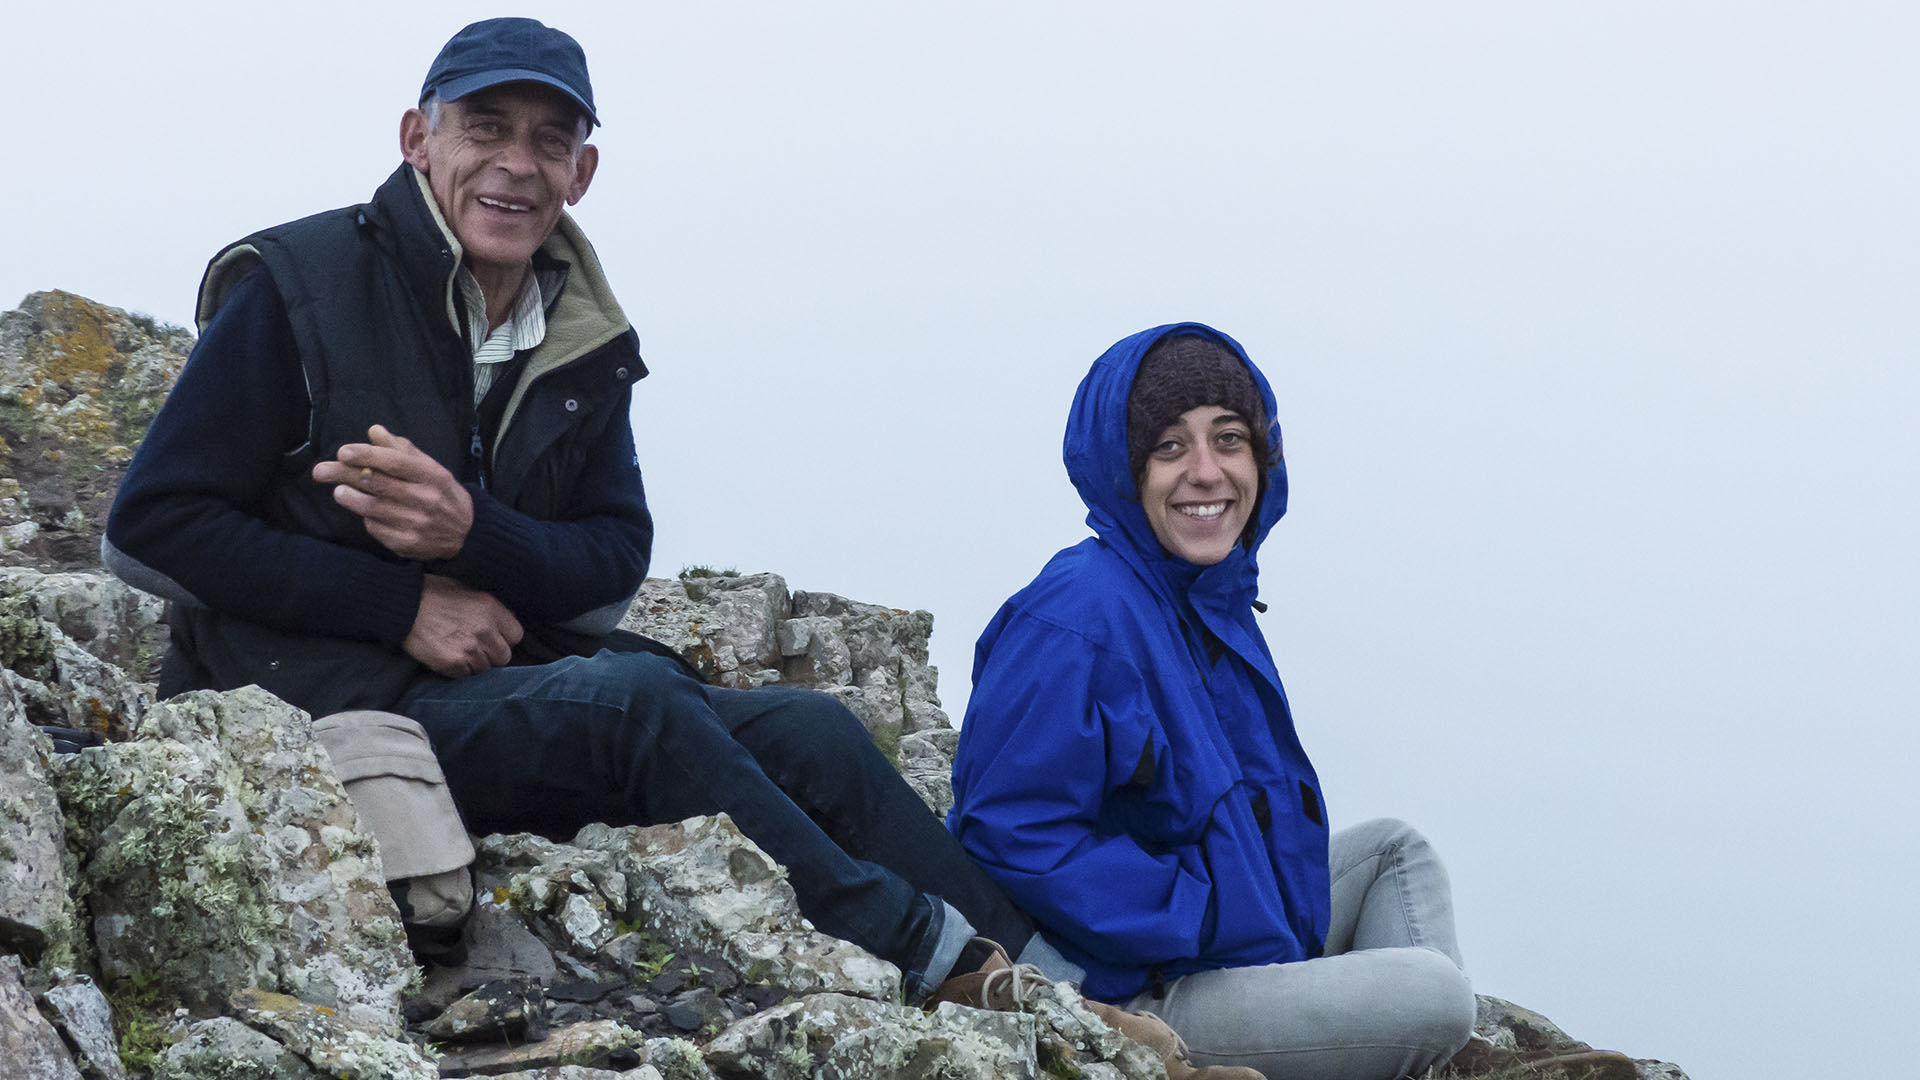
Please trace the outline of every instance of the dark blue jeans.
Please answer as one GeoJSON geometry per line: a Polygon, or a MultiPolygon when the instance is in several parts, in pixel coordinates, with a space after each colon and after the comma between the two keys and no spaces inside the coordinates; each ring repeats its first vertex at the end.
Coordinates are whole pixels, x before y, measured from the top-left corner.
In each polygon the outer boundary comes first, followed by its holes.
{"type": "Polygon", "coordinates": [[[1033,933],[1033,924],[973,862],[875,747],[863,726],[838,702],[825,694],[776,686],[746,692],[702,685],[672,660],[648,653],[603,652],[537,666],[499,668],[461,680],[431,680],[413,689],[394,707],[426,728],[469,829],[478,833],[528,831],[565,841],[587,823],[650,825],[725,811],[745,834],[787,869],[804,914],[824,932],[859,945],[902,968],[911,996],[946,973],[928,965],[952,962],[952,931],[940,899],[1017,956],[1033,933]]]}

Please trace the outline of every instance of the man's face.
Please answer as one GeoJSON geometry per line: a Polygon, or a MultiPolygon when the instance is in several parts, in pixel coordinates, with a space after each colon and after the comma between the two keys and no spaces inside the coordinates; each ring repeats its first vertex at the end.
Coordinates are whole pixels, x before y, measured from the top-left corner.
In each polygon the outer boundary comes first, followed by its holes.
{"type": "Polygon", "coordinates": [[[585,120],[566,96],[540,83],[509,83],[442,104],[438,127],[431,130],[421,110],[409,110],[401,123],[403,157],[426,176],[443,215],[463,247],[471,267],[484,284],[489,273],[518,273],[551,233],[564,207],[578,202],[585,193],[597,165],[597,148],[583,144],[585,120]]]}

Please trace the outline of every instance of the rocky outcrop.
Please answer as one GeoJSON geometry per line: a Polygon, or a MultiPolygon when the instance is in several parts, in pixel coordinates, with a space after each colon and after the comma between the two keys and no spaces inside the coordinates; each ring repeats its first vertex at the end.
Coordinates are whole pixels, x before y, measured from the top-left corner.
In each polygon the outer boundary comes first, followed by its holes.
{"type": "Polygon", "coordinates": [[[84,569],[96,566],[99,537],[120,474],[186,359],[193,340],[189,332],[58,290],[28,295],[17,310],[0,313],[0,562],[54,569],[84,569]]]}
{"type": "MultiPolygon", "coordinates": [[[[857,947],[820,934],[801,914],[785,873],[722,815],[645,828],[589,826],[563,843],[522,834],[480,838],[474,871],[478,897],[465,964],[419,970],[406,949],[372,835],[361,825],[305,715],[255,688],[154,701],[151,678],[166,635],[161,605],[91,569],[104,497],[189,339],[67,294],[46,293],[0,321],[0,564],[0,619],[0,1076],[42,1080],[374,1080],[491,1075],[529,1080],[731,1080],[743,1078],[1163,1077],[1161,1064],[1089,1013],[1068,985],[1043,986],[1019,1014],[901,1005],[899,971],[857,947]],[[63,744],[101,743],[62,753],[44,731],[61,727],[63,744]]],[[[844,700],[936,814],[952,803],[948,775],[956,734],[940,707],[926,649],[932,616],[789,588],[779,576],[698,570],[646,584],[626,625],[678,647],[712,682],[741,688],[780,683],[814,688],[844,700]]],[[[1541,1017],[1482,998],[1481,1033],[1507,1050],[1578,1045],[1541,1017]]],[[[1685,1080],[1673,1066],[1640,1062],[1639,1080],[1685,1080]]]]}
{"type": "Polygon", "coordinates": [[[936,698],[937,670],[929,665],[927,645],[932,629],[932,614],[857,602],[830,593],[790,591],[781,576],[769,573],[744,574],[695,568],[672,580],[648,579],[622,626],[674,646],[714,684],[746,689],[772,684],[805,687],[837,697],[865,725],[877,744],[936,813],[944,814],[952,805],[950,766],[957,734],[936,698]]]}

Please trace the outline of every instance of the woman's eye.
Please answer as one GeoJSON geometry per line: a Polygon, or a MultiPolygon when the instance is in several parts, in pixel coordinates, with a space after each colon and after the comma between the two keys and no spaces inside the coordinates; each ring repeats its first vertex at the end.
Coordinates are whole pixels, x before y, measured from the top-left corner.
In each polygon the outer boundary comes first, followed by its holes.
{"type": "Polygon", "coordinates": [[[1216,441],[1223,447],[1236,448],[1246,444],[1249,439],[1247,433],[1235,430],[1221,432],[1216,441]]]}

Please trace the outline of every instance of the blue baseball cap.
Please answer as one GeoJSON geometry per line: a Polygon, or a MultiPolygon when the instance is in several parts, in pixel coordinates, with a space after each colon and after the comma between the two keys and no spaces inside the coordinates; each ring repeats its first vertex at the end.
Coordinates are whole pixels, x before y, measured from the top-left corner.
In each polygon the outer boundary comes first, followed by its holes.
{"type": "Polygon", "coordinates": [[[595,126],[598,122],[583,49],[570,35],[529,18],[507,17],[474,22],[454,35],[435,58],[423,84],[420,101],[437,94],[442,101],[454,101],[483,89],[510,82],[537,82],[557,88],[577,103],[595,126]]]}

